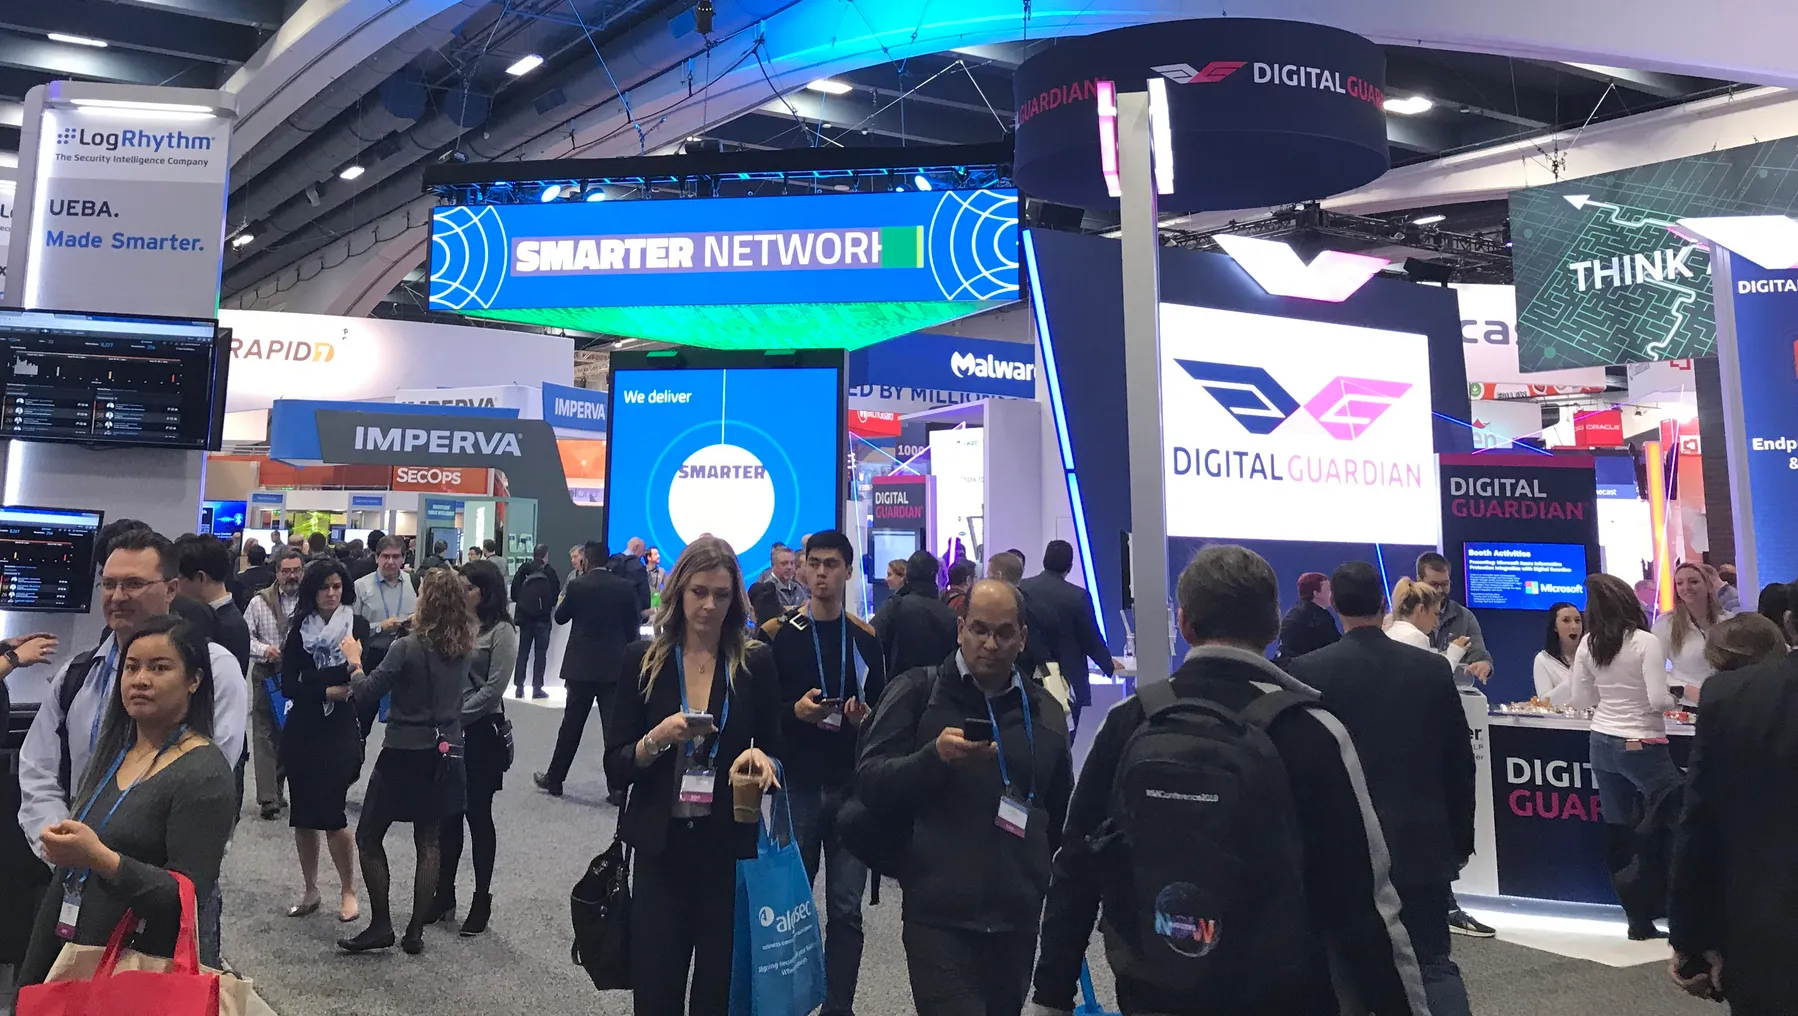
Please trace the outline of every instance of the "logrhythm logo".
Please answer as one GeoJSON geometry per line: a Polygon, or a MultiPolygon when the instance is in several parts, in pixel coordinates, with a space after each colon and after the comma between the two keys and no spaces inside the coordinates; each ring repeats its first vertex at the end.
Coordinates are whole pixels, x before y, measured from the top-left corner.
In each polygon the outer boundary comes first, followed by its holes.
{"type": "Polygon", "coordinates": [[[109,152],[122,150],[145,150],[155,153],[166,151],[210,151],[215,140],[209,135],[190,134],[179,129],[162,132],[154,132],[134,129],[116,130],[96,130],[75,126],[61,127],[56,136],[56,145],[103,149],[109,152]]]}
{"type": "Polygon", "coordinates": [[[400,452],[425,451],[432,454],[493,455],[522,457],[518,432],[490,432],[463,430],[357,426],[353,447],[358,450],[400,452]]]}
{"type": "Polygon", "coordinates": [[[231,343],[231,355],[233,359],[244,360],[311,362],[330,362],[334,359],[335,347],[333,343],[321,342],[252,339],[247,341],[234,336],[231,343]]]}
{"type": "Polygon", "coordinates": [[[1791,278],[1772,278],[1756,280],[1737,280],[1738,294],[1762,294],[1798,292],[1798,281],[1791,278]]]}
{"type": "MultiPolygon", "coordinates": [[[[1269,435],[1300,409],[1302,405],[1261,367],[1176,359],[1176,363],[1203,386],[1207,392],[1249,432],[1258,435],[1269,435]]],[[[1412,387],[1409,383],[1344,377],[1336,377],[1302,407],[1333,437],[1346,442],[1358,438],[1412,387]]]]}
{"type": "Polygon", "coordinates": [[[1149,69],[1178,84],[1195,84],[1214,83],[1225,79],[1246,65],[1246,61],[1211,61],[1202,68],[1196,68],[1186,63],[1155,66],[1149,69]]]}
{"type": "Polygon", "coordinates": [[[950,358],[950,370],[955,377],[973,376],[977,377],[1023,381],[1032,381],[1035,377],[1035,366],[1034,362],[998,360],[990,354],[979,358],[967,353],[953,353],[950,358]]]}
{"type": "Polygon", "coordinates": [[[808,901],[801,901],[797,906],[783,913],[776,912],[770,907],[764,906],[759,909],[757,918],[759,925],[765,928],[772,926],[779,934],[790,934],[795,928],[798,922],[811,916],[812,904],[808,901]]]}

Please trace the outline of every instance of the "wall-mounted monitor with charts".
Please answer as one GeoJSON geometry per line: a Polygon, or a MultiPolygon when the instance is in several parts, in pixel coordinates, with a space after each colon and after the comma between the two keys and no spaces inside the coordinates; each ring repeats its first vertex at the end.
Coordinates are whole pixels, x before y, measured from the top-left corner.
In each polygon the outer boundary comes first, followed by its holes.
{"type": "Polygon", "coordinates": [[[104,521],[102,511],[0,505],[0,610],[15,611],[84,613],[90,608],[94,584],[94,560],[98,533],[104,521]]]}

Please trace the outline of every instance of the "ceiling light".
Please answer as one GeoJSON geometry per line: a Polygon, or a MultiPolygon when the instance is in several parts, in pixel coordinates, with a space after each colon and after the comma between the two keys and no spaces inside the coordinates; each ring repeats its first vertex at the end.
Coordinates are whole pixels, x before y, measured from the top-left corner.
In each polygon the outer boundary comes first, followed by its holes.
{"type": "Polygon", "coordinates": [[[253,234],[248,232],[243,232],[232,238],[230,242],[232,247],[241,249],[253,242],[255,238],[253,234]]]}
{"type": "Polygon", "coordinates": [[[603,189],[595,188],[586,195],[584,199],[588,203],[603,201],[608,197],[603,189]]]}
{"type": "Polygon", "coordinates": [[[364,174],[366,168],[359,165],[351,165],[342,170],[339,174],[340,179],[347,181],[352,181],[364,174]]]}
{"type": "Polygon", "coordinates": [[[1406,98],[1386,99],[1383,104],[1385,112],[1401,115],[1417,115],[1428,111],[1434,107],[1435,103],[1429,98],[1422,96],[1413,96],[1406,98]]]}
{"type": "Polygon", "coordinates": [[[928,192],[932,190],[933,186],[930,180],[922,174],[918,174],[913,177],[913,182],[917,190],[921,192],[928,192]]]}
{"type": "Polygon", "coordinates": [[[833,126],[833,124],[829,122],[821,122],[821,129],[831,129],[833,126]]]}
{"type": "Polygon", "coordinates": [[[56,32],[49,32],[46,37],[52,41],[98,48],[107,48],[108,42],[101,40],[87,37],[56,32]]]}
{"type": "Polygon", "coordinates": [[[533,53],[521,58],[506,68],[506,74],[516,77],[524,75],[540,66],[545,61],[541,55],[533,53]]]}
{"type": "Polygon", "coordinates": [[[1430,225],[1440,223],[1446,220],[1446,215],[1442,214],[1433,214],[1420,217],[1412,220],[1412,224],[1417,225],[1430,225]]]}
{"type": "Polygon", "coordinates": [[[70,100],[71,104],[77,107],[88,108],[213,115],[213,107],[202,105],[132,100],[89,98],[75,98],[70,100]]]}
{"type": "Polygon", "coordinates": [[[829,79],[822,79],[809,82],[805,87],[810,90],[831,95],[840,95],[849,93],[853,90],[853,86],[847,83],[829,79]]]}
{"type": "Polygon", "coordinates": [[[558,199],[561,195],[562,189],[559,184],[551,184],[544,187],[541,192],[539,198],[540,202],[545,203],[549,203],[558,199]]]}

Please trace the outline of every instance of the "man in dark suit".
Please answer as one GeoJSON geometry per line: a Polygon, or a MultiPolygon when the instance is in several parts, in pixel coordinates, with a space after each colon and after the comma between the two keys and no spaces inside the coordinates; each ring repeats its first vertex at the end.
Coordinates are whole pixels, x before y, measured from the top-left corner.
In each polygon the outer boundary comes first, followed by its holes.
{"type": "Polygon", "coordinates": [[[214,612],[215,621],[214,640],[229,651],[247,675],[249,669],[250,634],[243,614],[226,585],[230,569],[230,553],[225,543],[211,535],[189,534],[175,541],[179,593],[209,604],[214,612]]]}
{"type": "MultiPolygon", "coordinates": [[[[1676,981],[1695,994],[1710,994],[1720,981],[1735,1016],[1765,1016],[1798,1012],[1798,966],[1792,962],[1792,916],[1798,905],[1798,741],[1798,653],[1712,676],[1706,682],[1688,767],[1684,804],[1676,833],[1672,868],[1669,919],[1676,981]],[[1683,980],[1676,972],[1690,960],[1705,971],[1683,980]]],[[[1784,614],[1788,640],[1798,628],[1798,615],[1784,614]]],[[[1798,594],[1798,582],[1787,593],[1798,594]]]]}
{"type": "Polygon", "coordinates": [[[1329,580],[1345,632],[1339,642],[1289,661],[1289,672],[1321,693],[1324,705],[1339,718],[1354,740],[1390,853],[1390,876],[1402,904],[1401,917],[1418,959],[1433,1016],[1467,1016],[1470,1006],[1460,973],[1450,956],[1450,932],[1445,916],[1453,904],[1449,886],[1474,849],[1475,766],[1470,737],[1452,671],[1445,657],[1389,639],[1381,627],[1386,601],[1379,572],[1371,563],[1350,561],[1337,568],[1329,580]]]}
{"type": "Polygon", "coordinates": [[[907,581],[877,612],[873,623],[885,662],[885,674],[896,675],[917,667],[938,665],[957,650],[958,620],[953,610],[939,599],[936,581],[940,563],[929,550],[917,550],[907,560],[907,581]]]}
{"type": "Polygon", "coordinates": [[[1067,681],[1073,696],[1070,715],[1076,730],[1082,709],[1091,703],[1087,664],[1088,658],[1108,676],[1114,672],[1114,663],[1099,628],[1090,596],[1086,590],[1067,581],[1074,560],[1072,547],[1067,541],[1053,540],[1045,548],[1042,572],[1020,583],[1019,587],[1033,607],[1051,617],[1054,643],[1044,647],[1049,661],[1057,664],[1062,678],[1067,681]]]}
{"type": "Polygon", "coordinates": [[[275,572],[268,564],[268,551],[257,542],[252,541],[245,547],[244,556],[248,566],[237,575],[237,587],[234,591],[234,601],[240,612],[246,609],[250,598],[275,582],[275,572]]]}
{"type": "MultiPolygon", "coordinates": [[[[628,540],[625,552],[614,559],[616,573],[625,579],[631,584],[639,606],[640,617],[647,619],[652,606],[652,594],[644,558],[647,553],[647,546],[641,538],[633,537],[628,540]]],[[[597,568],[608,562],[590,560],[588,568],[597,568]]]]}
{"type": "MultiPolygon", "coordinates": [[[[603,729],[611,714],[614,695],[621,682],[631,682],[635,676],[620,673],[626,647],[637,640],[641,616],[637,592],[631,581],[604,568],[608,556],[604,543],[588,540],[583,549],[585,572],[568,583],[561,603],[555,608],[554,621],[572,624],[560,676],[568,689],[564,715],[548,770],[533,774],[534,785],[555,797],[562,794],[564,780],[578,750],[590,711],[597,702],[603,729]]],[[[608,802],[617,807],[624,803],[624,790],[608,781],[608,802]]]]}

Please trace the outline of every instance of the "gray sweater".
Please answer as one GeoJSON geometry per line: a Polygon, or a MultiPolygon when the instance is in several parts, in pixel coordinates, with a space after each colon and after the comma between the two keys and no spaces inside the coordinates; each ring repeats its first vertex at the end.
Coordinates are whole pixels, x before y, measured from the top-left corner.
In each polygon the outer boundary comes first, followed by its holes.
{"type": "Polygon", "coordinates": [[[504,691],[514,672],[519,644],[518,629],[514,624],[502,620],[478,635],[467,681],[463,688],[461,724],[463,728],[488,715],[503,713],[504,691]]]}
{"type": "MultiPolygon", "coordinates": [[[[178,890],[170,871],[184,873],[195,886],[197,900],[206,898],[216,883],[235,811],[234,771],[216,746],[204,745],[191,749],[134,788],[99,832],[101,841],[121,856],[115,879],[91,875],[85,884],[73,942],[82,945],[104,945],[128,908],[146,920],[144,933],[137,938],[136,951],[155,956],[171,956],[180,914],[178,890]]],[[[54,932],[62,900],[62,869],[45,895],[19,975],[20,984],[41,983],[64,944],[54,932]]],[[[96,828],[121,794],[115,780],[102,782],[88,822],[96,828]]]]}
{"type": "Polygon", "coordinates": [[[384,749],[434,749],[439,733],[453,744],[461,744],[463,690],[467,685],[473,654],[453,659],[437,655],[418,635],[408,635],[398,640],[373,673],[352,680],[352,696],[371,701],[391,693],[384,749]]]}

